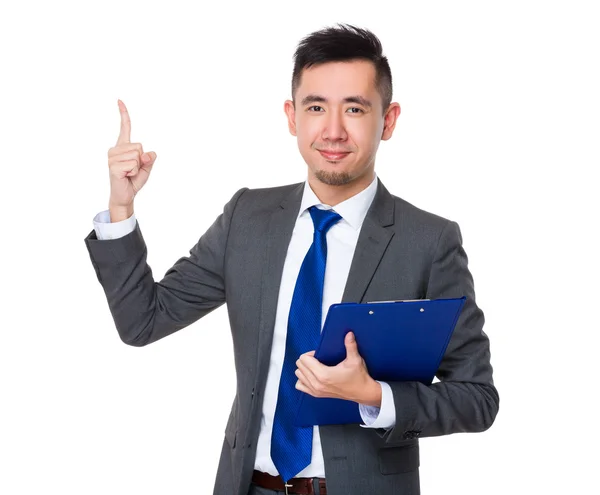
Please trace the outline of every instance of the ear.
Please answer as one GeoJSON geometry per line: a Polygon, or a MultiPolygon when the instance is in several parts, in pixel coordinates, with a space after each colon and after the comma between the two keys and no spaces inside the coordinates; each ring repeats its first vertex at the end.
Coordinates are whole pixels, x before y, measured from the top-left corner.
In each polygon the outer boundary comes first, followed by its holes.
{"type": "Polygon", "coordinates": [[[396,123],[397,119],[401,113],[401,109],[399,103],[393,102],[389,106],[384,118],[384,127],[382,133],[381,139],[386,140],[390,139],[393,133],[396,123]]]}
{"type": "Polygon", "coordinates": [[[292,100],[286,100],[284,104],[284,110],[287,116],[288,122],[288,127],[291,135],[296,136],[296,132],[295,113],[294,104],[292,100]]]}

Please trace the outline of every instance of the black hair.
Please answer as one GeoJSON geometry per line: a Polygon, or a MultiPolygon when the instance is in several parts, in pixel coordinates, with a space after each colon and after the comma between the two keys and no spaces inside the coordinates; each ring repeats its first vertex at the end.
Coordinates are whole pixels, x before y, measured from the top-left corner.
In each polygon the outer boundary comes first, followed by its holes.
{"type": "Polygon", "coordinates": [[[371,31],[346,24],[337,23],[337,27],[328,27],[310,34],[301,40],[294,54],[294,66],[292,78],[292,97],[295,105],[295,94],[300,82],[302,70],[311,66],[334,61],[348,61],[358,59],[368,60],[374,63],[376,73],[375,83],[382,100],[384,115],[392,99],[392,77],[387,58],[383,56],[381,42],[371,31]]]}

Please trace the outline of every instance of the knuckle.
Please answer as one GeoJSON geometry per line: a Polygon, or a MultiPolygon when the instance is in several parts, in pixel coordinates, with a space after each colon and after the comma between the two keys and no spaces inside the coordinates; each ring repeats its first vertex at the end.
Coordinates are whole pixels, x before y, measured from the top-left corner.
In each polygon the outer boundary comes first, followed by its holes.
{"type": "Polygon", "coordinates": [[[111,157],[115,157],[120,155],[126,152],[127,150],[124,149],[123,146],[119,145],[109,149],[108,156],[111,157]]]}
{"type": "Polygon", "coordinates": [[[124,153],[127,150],[124,150],[122,146],[115,146],[117,147],[110,148],[108,152],[108,156],[111,157],[116,157],[124,153]]]}
{"type": "Polygon", "coordinates": [[[143,147],[141,143],[130,143],[130,147],[128,148],[132,151],[136,151],[139,154],[143,153],[143,147]]]}
{"type": "Polygon", "coordinates": [[[117,164],[121,164],[133,162],[137,162],[135,158],[135,156],[130,153],[122,153],[120,154],[111,156],[109,159],[109,166],[113,166],[117,164]]]}

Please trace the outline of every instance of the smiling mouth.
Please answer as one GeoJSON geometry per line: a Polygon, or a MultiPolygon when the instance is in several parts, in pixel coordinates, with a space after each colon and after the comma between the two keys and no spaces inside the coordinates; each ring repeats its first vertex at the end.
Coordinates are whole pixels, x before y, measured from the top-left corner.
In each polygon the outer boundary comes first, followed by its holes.
{"type": "Polygon", "coordinates": [[[322,150],[318,150],[321,155],[328,160],[340,160],[346,157],[346,156],[350,154],[350,152],[331,152],[322,150]]]}

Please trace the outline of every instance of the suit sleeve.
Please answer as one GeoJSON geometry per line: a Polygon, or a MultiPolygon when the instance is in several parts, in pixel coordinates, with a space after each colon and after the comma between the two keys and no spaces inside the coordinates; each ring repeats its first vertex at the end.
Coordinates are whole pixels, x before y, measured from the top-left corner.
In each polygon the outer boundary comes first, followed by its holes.
{"type": "Polygon", "coordinates": [[[378,430],[388,443],[411,438],[445,435],[460,432],[481,432],[491,427],[499,408],[499,395],[493,384],[489,340],[483,330],[484,314],[476,304],[473,279],[468,267],[468,258],[462,246],[462,235],[457,222],[449,221],[440,235],[433,259],[429,277],[426,299],[467,297],[445,354],[436,375],[440,381],[427,386],[419,382],[389,382],[393,393],[396,412],[396,425],[390,430],[378,430]]]}
{"type": "Polygon", "coordinates": [[[104,290],[110,310],[121,340],[126,344],[139,347],[149,344],[186,327],[225,303],[224,259],[231,222],[237,202],[247,188],[237,191],[214,222],[189,251],[190,255],[179,259],[165,274],[161,281],[156,282],[147,261],[147,248],[137,220],[133,232],[117,239],[99,240],[93,229],[84,240],[98,279],[104,290]]]}

